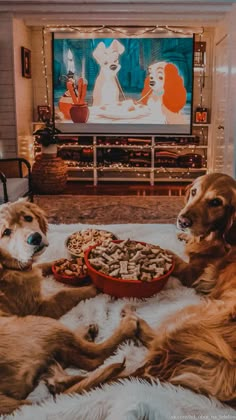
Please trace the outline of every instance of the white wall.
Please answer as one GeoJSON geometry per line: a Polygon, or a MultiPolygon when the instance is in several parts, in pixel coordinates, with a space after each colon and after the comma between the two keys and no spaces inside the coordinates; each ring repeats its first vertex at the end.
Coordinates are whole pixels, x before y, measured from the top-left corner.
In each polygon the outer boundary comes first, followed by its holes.
{"type": "MultiPolygon", "coordinates": [[[[30,144],[32,141],[32,131],[33,109],[33,103],[32,80],[31,78],[26,78],[22,76],[21,53],[21,47],[24,47],[28,49],[32,52],[32,42],[31,44],[32,33],[31,28],[25,26],[24,22],[19,19],[13,19],[13,33],[14,55],[14,68],[15,90],[16,112],[16,123],[18,143],[18,155],[23,156],[29,159],[30,155],[29,150],[30,144]]],[[[31,77],[34,77],[33,72],[31,77]]]]}
{"type": "Polygon", "coordinates": [[[216,29],[215,41],[214,52],[215,50],[214,71],[213,96],[213,116],[214,114],[213,125],[214,152],[213,161],[213,170],[221,171],[230,175],[236,178],[236,29],[235,25],[236,15],[236,4],[229,13],[216,29]]]}

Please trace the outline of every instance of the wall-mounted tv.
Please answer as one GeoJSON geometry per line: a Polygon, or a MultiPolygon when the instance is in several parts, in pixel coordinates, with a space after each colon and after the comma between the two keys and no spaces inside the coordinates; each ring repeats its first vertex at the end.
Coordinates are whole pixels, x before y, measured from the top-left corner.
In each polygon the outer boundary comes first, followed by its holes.
{"type": "Polygon", "coordinates": [[[53,90],[54,118],[55,126],[63,132],[72,133],[119,133],[170,134],[191,134],[193,83],[193,49],[194,37],[167,34],[138,37],[107,36],[99,33],[95,37],[64,33],[54,33],[53,40],[53,90]]]}

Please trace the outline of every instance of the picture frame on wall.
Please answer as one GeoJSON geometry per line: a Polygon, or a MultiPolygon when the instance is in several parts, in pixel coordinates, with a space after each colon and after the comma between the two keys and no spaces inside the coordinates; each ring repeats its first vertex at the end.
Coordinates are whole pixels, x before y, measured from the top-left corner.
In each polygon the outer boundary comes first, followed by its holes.
{"type": "Polygon", "coordinates": [[[28,49],[24,47],[21,47],[21,57],[22,73],[22,77],[29,78],[31,78],[31,51],[28,49]]]}

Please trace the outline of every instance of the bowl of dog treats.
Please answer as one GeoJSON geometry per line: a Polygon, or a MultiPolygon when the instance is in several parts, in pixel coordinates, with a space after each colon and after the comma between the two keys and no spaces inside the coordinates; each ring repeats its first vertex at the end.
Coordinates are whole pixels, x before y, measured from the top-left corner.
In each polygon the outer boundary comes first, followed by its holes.
{"type": "Polygon", "coordinates": [[[85,251],[84,258],[88,271],[89,276],[98,289],[112,296],[121,298],[126,297],[147,298],[159,292],[165,285],[174,268],[174,262],[172,256],[158,245],[154,245],[127,239],[129,240],[121,240],[105,241],[101,244],[94,245],[85,251]]]}
{"type": "Polygon", "coordinates": [[[119,238],[110,231],[90,228],[86,228],[88,229],[83,229],[70,235],[66,240],[65,244],[68,251],[71,256],[77,258],[83,258],[85,250],[94,245],[101,243],[105,241],[117,240],[119,238]]]}
{"type": "Polygon", "coordinates": [[[70,285],[77,286],[82,285],[86,283],[90,280],[88,274],[88,270],[84,260],[84,253],[86,249],[96,244],[100,244],[104,241],[108,242],[118,238],[113,233],[105,230],[101,230],[97,229],[87,228],[72,234],[67,238],[65,244],[71,259],[66,259],[66,258],[58,260],[53,266],[52,269],[55,279],[63,283],[70,285]]]}
{"type": "Polygon", "coordinates": [[[73,286],[83,285],[89,280],[87,267],[84,262],[82,258],[76,258],[70,259],[62,258],[54,263],[52,267],[52,271],[54,276],[57,281],[73,286]]]}

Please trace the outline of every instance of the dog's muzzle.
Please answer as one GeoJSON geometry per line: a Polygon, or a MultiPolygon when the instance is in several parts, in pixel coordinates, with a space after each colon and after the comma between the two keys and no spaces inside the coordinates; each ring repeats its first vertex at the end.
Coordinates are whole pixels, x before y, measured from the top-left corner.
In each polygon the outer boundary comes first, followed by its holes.
{"type": "Polygon", "coordinates": [[[114,71],[117,69],[117,65],[112,64],[111,66],[110,64],[110,68],[113,72],[114,71]]]}
{"type": "Polygon", "coordinates": [[[191,227],[193,223],[191,219],[185,216],[179,216],[177,220],[177,224],[180,229],[184,230],[191,227]]]}
{"type": "Polygon", "coordinates": [[[155,86],[156,82],[154,81],[150,81],[149,84],[151,87],[155,86]]]}
{"type": "Polygon", "coordinates": [[[35,233],[29,235],[27,239],[27,243],[30,245],[35,246],[39,246],[41,244],[42,240],[42,235],[40,233],[36,232],[33,232],[35,233]]]}
{"type": "Polygon", "coordinates": [[[30,234],[27,239],[27,244],[28,244],[34,247],[34,255],[40,253],[47,245],[48,247],[48,243],[46,243],[43,239],[42,235],[38,232],[33,232],[35,233],[30,234]]]}

